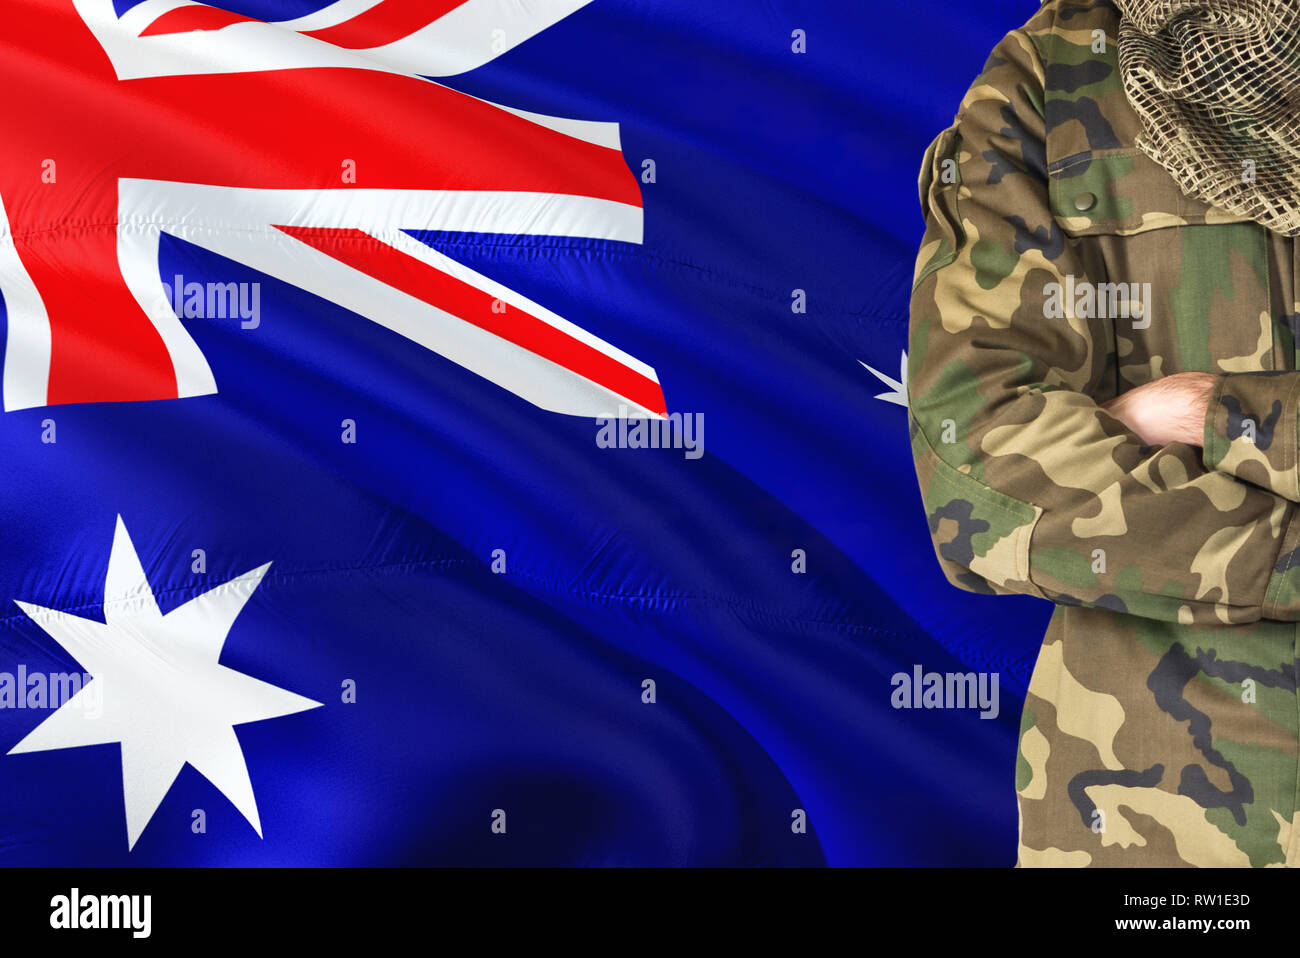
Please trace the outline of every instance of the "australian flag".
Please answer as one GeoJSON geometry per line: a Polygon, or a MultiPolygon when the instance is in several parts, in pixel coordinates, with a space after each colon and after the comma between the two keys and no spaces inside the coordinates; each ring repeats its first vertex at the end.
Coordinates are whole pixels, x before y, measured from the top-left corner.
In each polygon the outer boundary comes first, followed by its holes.
{"type": "Polygon", "coordinates": [[[1009,1],[954,15],[949,4],[718,0],[8,0],[0,54],[0,350],[0,866],[1010,864],[1015,856],[1014,747],[1020,705],[1045,611],[1036,604],[957,593],[933,557],[910,460],[905,413],[906,304],[920,228],[915,170],[996,38],[1028,16],[1009,1]],[[891,677],[923,671],[999,673],[1003,698],[993,713],[900,710],[891,677]],[[938,59],[921,34],[939,13],[971,19],[938,59]]]}

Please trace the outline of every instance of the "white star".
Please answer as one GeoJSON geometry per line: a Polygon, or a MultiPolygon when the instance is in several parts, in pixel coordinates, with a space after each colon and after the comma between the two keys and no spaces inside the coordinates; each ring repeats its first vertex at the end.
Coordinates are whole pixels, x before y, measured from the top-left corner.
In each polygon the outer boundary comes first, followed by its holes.
{"type": "Polygon", "coordinates": [[[187,761],[223,793],[262,836],[260,821],[245,761],[233,726],[300,712],[321,704],[222,666],[217,662],[229,629],[269,567],[269,563],[198,596],[164,616],[159,609],[122,519],[118,516],[105,585],[104,623],[21,602],[15,603],[70,654],[94,679],[10,750],[10,754],[120,742],[128,845],[132,848],[187,761]],[[84,708],[88,693],[102,695],[102,707],[84,708]]]}
{"type": "Polygon", "coordinates": [[[899,380],[895,380],[881,373],[864,362],[858,361],[879,379],[891,388],[891,392],[877,394],[875,398],[905,406],[907,406],[907,354],[904,350],[901,355],[899,380]]]}

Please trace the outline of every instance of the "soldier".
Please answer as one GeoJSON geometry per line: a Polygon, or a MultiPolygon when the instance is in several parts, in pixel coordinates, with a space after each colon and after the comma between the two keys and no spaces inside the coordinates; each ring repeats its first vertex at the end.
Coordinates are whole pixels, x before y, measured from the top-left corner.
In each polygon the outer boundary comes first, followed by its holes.
{"type": "Polygon", "coordinates": [[[1031,679],[1022,719],[1015,777],[1020,819],[1018,866],[1259,866],[1300,864],[1297,664],[1300,614],[1300,384],[1296,341],[1300,218],[1300,8],[1286,0],[1047,0],[1035,17],[1000,41],[960,105],[955,122],[928,149],[919,180],[926,229],[915,272],[909,331],[909,425],[917,474],[938,560],[951,584],[976,593],[1035,595],[1056,604],[1031,679]]]}

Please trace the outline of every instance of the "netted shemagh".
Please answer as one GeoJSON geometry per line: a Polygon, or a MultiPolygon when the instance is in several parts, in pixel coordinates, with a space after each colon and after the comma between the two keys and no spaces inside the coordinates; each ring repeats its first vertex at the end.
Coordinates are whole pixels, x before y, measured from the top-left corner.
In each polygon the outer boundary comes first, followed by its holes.
{"type": "Polygon", "coordinates": [[[1125,93],[1144,126],[1136,145],[1172,175],[1184,193],[1224,210],[1247,217],[1289,237],[1300,234],[1300,0],[1114,0],[1121,13],[1118,54],[1125,93]]]}

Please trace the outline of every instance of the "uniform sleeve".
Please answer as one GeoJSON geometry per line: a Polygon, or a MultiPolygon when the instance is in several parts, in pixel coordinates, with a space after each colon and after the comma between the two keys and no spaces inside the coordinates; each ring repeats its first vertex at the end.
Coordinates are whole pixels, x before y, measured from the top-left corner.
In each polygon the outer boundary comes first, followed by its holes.
{"type": "Polygon", "coordinates": [[[1207,467],[1268,490],[1293,502],[1300,502],[1300,464],[1297,459],[1300,442],[1297,434],[1300,399],[1300,371],[1253,371],[1221,375],[1216,383],[1207,408],[1203,447],[1203,461],[1207,467]]]}
{"type": "Polygon", "coordinates": [[[1296,504],[1273,491],[1247,484],[1202,462],[1202,448],[1181,443],[1150,447],[1097,404],[1116,394],[1115,343],[1109,321],[1062,315],[1054,285],[1073,280],[1105,282],[1084,244],[1063,234],[1052,213],[1045,159],[1044,74],[1028,34],[1015,30],[1000,43],[964,99],[954,126],[939,136],[927,153],[919,181],[926,229],[917,261],[909,325],[908,414],[914,460],[936,555],[950,583],[971,592],[1035,595],[1057,603],[1103,608],[1183,624],[1245,623],[1262,619],[1300,621],[1300,535],[1296,504]]]}

